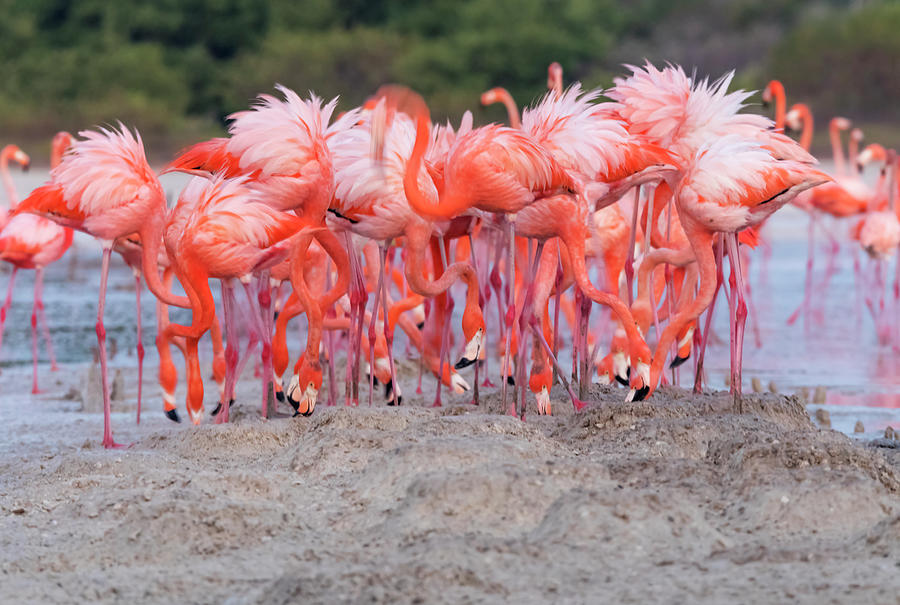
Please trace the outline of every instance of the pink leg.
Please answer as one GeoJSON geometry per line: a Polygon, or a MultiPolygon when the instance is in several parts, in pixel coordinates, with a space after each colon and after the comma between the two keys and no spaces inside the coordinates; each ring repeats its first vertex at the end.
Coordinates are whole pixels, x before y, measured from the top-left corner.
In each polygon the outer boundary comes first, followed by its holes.
{"type": "MultiPolygon", "coordinates": [[[[508,276],[508,290],[509,294],[507,310],[504,320],[506,332],[503,374],[501,378],[501,405],[506,408],[507,396],[507,383],[509,376],[509,367],[512,354],[511,347],[511,338],[516,312],[515,294],[514,290],[515,282],[515,227],[513,218],[507,215],[508,249],[508,265],[507,270],[508,276]]],[[[509,415],[516,416],[515,400],[509,409],[509,415]]]]}
{"type": "Polygon", "coordinates": [[[110,259],[112,248],[104,248],[103,250],[98,312],[95,330],[97,334],[101,368],[102,391],[104,400],[104,434],[102,443],[105,448],[115,448],[124,447],[124,445],[116,443],[113,438],[111,426],[111,412],[110,391],[108,379],[108,373],[106,343],[106,333],[103,320],[110,259]]]}
{"type": "Polygon", "coordinates": [[[136,423],[140,424],[142,394],[143,370],[143,363],[145,351],[142,342],[142,323],[141,302],[140,300],[142,287],[140,274],[136,273],[135,278],[136,310],[136,331],[137,341],[136,348],[138,360],[138,381],[137,402],[136,423]]]}
{"type": "MultiPolygon", "coordinates": [[[[382,306],[384,317],[383,328],[388,354],[391,377],[390,393],[385,394],[390,396],[389,405],[401,405],[400,391],[395,368],[393,356],[393,333],[387,321],[388,309],[388,292],[389,282],[383,282],[381,290],[382,302],[382,306]]],[[[386,268],[387,252],[387,244],[382,242],[379,246],[381,250],[381,278],[384,278],[386,268]]],[[[477,360],[476,362],[476,372],[477,370],[477,360]]]]}
{"type": "Polygon", "coordinates": [[[230,413],[230,407],[234,400],[234,393],[237,376],[236,374],[239,362],[238,335],[235,312],[236,312],[233,286],[225,280],[222,280],[222,297],[226,336],[226,346],[225,350],[226,368],[225,385],[223,399],[220,410],[216,417],[216,423],[228,422],[230,413]]]}
{"type": "MultiPolygon", "coordinates": [[[[814,211],[811,211],[808,227],[808,255],[806,267],[806,275],[804,293],[804,297],[801,303],[798,307],[787,320],[788,325],[793,325],[798,318],[801,312],[808,318],[810,310],[813,282],[813,277],[815,246],[814,247],[815,224],[816,220],[814,211]]],[[[809,321],[805,318],[805,322],[809,321]]]]}
{"type": "Polygon", "coordinates": [[[734,364],[732,371],[731,389],[734,396],[735,404],[738,411],[742,413],[742,384],[741,379],[743,340],[747,311],[744,294],[745,286],[744,274],[739,249],[739,243],[736,234],[726,234],[726,242],[729,246],[729,257],[736,283],[735,290],[732,297],[736,300],[734,321],[735,325],[734,332],[735,338],[733,346],[734,350],[734,364]]]}
{"type": "MultiPolygon", "coordinates": [[[[384,286],[384,258],[380,255],[380,263],[378,280],[374,296],[373,308],[368,329],[369,353],[370,370],[369,373],[369,407],[371,407],[373,402],[375,373],[375,342],[377,337],[376,326],[378,315],[379,307],[381,303],[382,293],[384,286]]],[[[379,243],[379,252],[383,252],[383,243],[379,243]]],[[[385,310],[385,327],[387,314],[385,310]]]]}
{"type": "MultiPolygon", "coordinates": [[[[527,383],[525,372],[525,363],[527,352],[526,337],[527,327],[534,322],[537,313],[543,313],[543,308],[535,312],[534,303],[535,279],[545,242],[538,241],[532,263],[530,268],[526,291],[519,320],[519,333],[521,338],[519,343],[518,358],[520,362],[517,367],[517,386],[520,391],[520,402],[519,411],[521,420],[525,421],[526,403],[525,395],[527,383]]],[[[532,247],[529,240],[529,249],[532,247]]]]}
{"type": "Polygon", "coordinates": [[[629,245],[626,262],[624,267],[626,278],[627,295],[629,309],[633,303],[634,256],[634,252],[636,237],[636,233],[640,202],[640,187],[636,187],[634,193],[632,221],[629,245]]]}
{"type": "MultiPolygon", "coordinates": [[[[258,299],[259,292],[254,293],[251,284],[244,284],[244,290],[250,306],[251,320],[254,324],[257,332],[261,336],[262,346],[261,360],[262,364],[262,395],[261,410],[263,418],[267,418],[269,392],[273,371],[271,365],[271,333],[267,336],[261,308],[258,299]]],[[[270,309],[270,296],[265,305],[266,312],[270,309]]],[[[262,281],[267,282],[267,276],[262,281]]],[[[266,282],[265,288],[269,287],[266,282]]]]}
{"type": "Polygon", "coordinates": [[[31,334],[33,366],[33,379],[32,394],[36,394],[40,393],[38,382],[38,297],[38,279],[36,275],[35,280],[35,288],[31,318],[31,334]]]}
{"type": "Polygon", "coordinates": [[[5,324],[10,306],[11,308],[12,295],[14,287],[14,283],[18,268],[14,266],[9,280],[6,298],[2,307],[0,307],[0,350],[2,350],[2,343],[5,324]]]}
{"type": "Polygon", "coordinates": [[[697,356],[695,371],[694,393],[701,393],[703,388],[703,365],[706,349],[711,331],[712,321],[716,302],[718,294],[724,282],[723,265],[723,243],[720,236],[718,236],[714,245],[715,249],[715,256],[717,271],[716,284],[712,300],[709,307],[706,312],[707,313],[703,332],[697,356]]]}
{"type": "Polygon", "coordinates": [[[38,306],[38,318],[40,327],[48,352],[51,362],[51,371],[59,371],[45,314],[45,310],[43,302],[43,268],[38,268],[36,276],[35,294],[38,306]]]}
{"type": "Polygon", "coordinates": [[[549,344],[546,340],[537,320],[532,323],[531,328],[539,338],[541,343],[549,357],[558,374],[560,380],[570,396],[576,411],[582,410],[587,404],[579,399],[576,395],[569,382],[567,381],[549,344]]]}

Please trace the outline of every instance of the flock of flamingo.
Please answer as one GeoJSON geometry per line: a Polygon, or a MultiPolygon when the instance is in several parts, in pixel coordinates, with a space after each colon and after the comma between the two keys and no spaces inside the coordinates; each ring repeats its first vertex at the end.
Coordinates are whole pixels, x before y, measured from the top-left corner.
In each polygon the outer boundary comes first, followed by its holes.
{"type": "MultiPolygon", "coordinates": [[[[74,228],[95,236],[103,249],[97,327],[105,417],[103,446],[117,447],[111,431],[104,306],[111,253],[117,250],[135,273],[139,323],[141,277],[157,299],[159,374],[166,416],[176,421],[176,369],[170,349],[173,344],[183,353],[187,383],[186,410],[195,425],[204,421],[204,387],[197,343],[209,331],[219,398],[211,417],[225,423],[243,367],[261,344],[262,415],[285,398],[299,415],[313,414],[326,372],[330,406],[339,390],[335,361],[340,348],[346,350],[345,403],[358,405],[361,366],[368,375],[370,405],[375,382],[382,383],[388,404],[402,403],[392,347],[398,325],[420,356],[419,390],[423,367],[438,378],[435,405],[440,405],[442,384],[460,394],[471,388],[460,372],[473,365],[473,403],[478,403],[478,386],[491,386],[488,363],[498,359],[503,408],[525,419],[527,389],[534,394],[538,414],[551,413],[550,387],[558,379],[579,411],[594,372],[602,382],[625,385],[628,399],[647,399],[666,377],[664,370],[694,358],[695,391],[702,389],[704,357],[716,295],[724,290],[731,317],[731,388],[740,406],[743,335],[747,315],[745,267],[763,221],[792,200],[811,212],[811,235],[818,212],[842,216],[868,213],[855,232],[865,250],[882,258],[898,249],[900,227],[894,210],[896,154],[874,145],[852,155],[849,169],[836,142],[836,175],[825,174],[809,151],[813,118],[803,105],[786,112],[783,87],[773,81],[763,95],[776,101],[776,119],[742,111],[751,92],[729,92],[731,73],[715,81],[690,77],[678,66],[655,67],[649,62],[617,80],[610,90],[585,90],[577,82],[564,89],[559,64],[548,69],[548,93],[522,112],[502,87],[484,93],[482,104],[505,103],[511,124],[475,127],[468,111],[457,126],[433,123],[423,98],[403,86],[385,85],[363,105],[335,116],[336,103],[278,86],[279,96],[261,95],[249,109],[230,115],[229,136],[194,144],[161,170],[194,175],[170,209],[157,174],[149,166],[140,136],[122,125],[55,137],[49,181],[18,203],[5,166],[11,160],[27,167],[28,156],[10,145],[0,157],[12,209],[0,214],[0,258],[14,265],[0,323],[0,344],[17,269],[36,269],[32,319],[33,389],[37,391],[38,324],[56,368],[41,299],[42,269],[65,254],[74,228]],[[281,380],[291,362],[286,337],[289,319],[306,314],[305,343],[285,388],[281,380]],[[887,167],[875,192],[862,185],[853,167],[877,160],[887,167]],[[466,287],[461,342],[456,335],[452,287],[460,280],[466,287]],[[593,303],[612,311],[602,331],[589,329],[593,303]],[[168,306],[192,309],[190,326],[169,322],[168,306]],[[572,368],[562,369],[557,356],[562,341],[572,342],[572,368]],[[211,277],[221,281],[220,310],[210,287],[211,277]],[[804,131],[800,144],[784,133],[785,125],[804,131]],[[187,295],[172,292],[175,277],[187,295]],[[559,313],[570,327],[565,337],[559,313]]],[[[813,244],[811,236],[805,310],[811,305],[813,244]]],[[[139,376],[144,354],[138,325],[139,376]]],[[[834,135],[848,123],[831,122],[834,135]]]]}

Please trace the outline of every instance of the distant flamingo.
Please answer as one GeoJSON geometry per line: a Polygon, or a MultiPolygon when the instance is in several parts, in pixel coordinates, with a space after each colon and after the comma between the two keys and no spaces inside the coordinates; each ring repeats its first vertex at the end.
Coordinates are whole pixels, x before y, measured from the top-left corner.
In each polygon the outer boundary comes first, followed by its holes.
{"type": "Polygon", "coordinates": [[[102,388],[104,400],[104,447],[122,447],[113,440],[110,419],[110,403],[105,332],[103,317],[110,257],[114,243],[119,238],[138,232],[143,243],[142,270],[150,290],[165,303],[183,307],[190,306],[188,298],[174,296],[164,288],[160,280],[157,262],[167,212],[165,195],[155,174],[148,165],[140,137],[120,124],[119,128],[82,131],[60,163],[50,174],[50,181],[32,192],[15,210],[15,214],[26,213],[40,214],[62,225],[84,231],[99,239],[103,250],[98,311],[96,329],[100,354],[102,388]]]}
{"type": "Polygon", "coordinates": [[[786,105],[785,89],[782,83],[778,80],[771,80],[767,85],[761,94],[763,105],[766,106],[774,101],[775,105],[775,112],[774,127],[777,132],[784,132],[785,123],[786,105]]]}
{"type": "MultiPolygon", "coordinates": [[[[43,290],[44,268],[61,257],[72,243],[73,234],[71,229],[60,227],[50,220],[33,215],[17,215],[10,219],[0,233],[0,259],[10,262],[13,266],[6,300],[0,314],[0,343],[2,343],[3,328],[8,311],[16,272],[20,269],[35,269],[35,276],[32,313],[31,317],[32,337],[33,376],[32,394],[39,393],[38,376],[38,339],[37,332],[39,323],[46,344],[53,372],[58,369],[43,305],[43,290]]],[[[53,139],[51,150],[51,167],[57,166],[65,150],[71,142],[71,134],[61,131],[53,139]]],[[[15,199],[15,194],[0,152],[0,168],[12,194],[10,200],[15,199]]],[[[17,150],[20,160],[24,153],[17,150]]],[[[29,162],[25,156],[25,166],[29,162]]]]}

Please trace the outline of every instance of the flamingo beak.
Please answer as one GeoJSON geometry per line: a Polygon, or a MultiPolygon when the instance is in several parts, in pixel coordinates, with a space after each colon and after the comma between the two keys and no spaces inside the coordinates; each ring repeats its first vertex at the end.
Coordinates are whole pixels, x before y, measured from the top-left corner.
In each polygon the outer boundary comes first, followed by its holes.
{"type": "Polygon", "coordinates": [[[469,390],[469,386],[462,376],[457,373],[453,373],[451,376],[451,386],[455,394],[461,394],[469,390]]]}
{"type": "Polygon", "coordinates": [[[188,409],[188,413],[191,420],[194,425],[198,425],[202,422],[204,415],[202,403],[198,410],[194,410],[189,407],[188,409]]]}
{"type": "Polygon", "coordinates": [[[639,361],[637,367],[637,378],[639,386],[633,385],[626,398],[625,402],[637,401],[641,401],[648,397],[650,393],[650,366],[644,362],[639,361]]]}
{"type": "Polygon", "coordinates": [[[629,386],[630,368],[628,360],[626,356],[623,352],[618,352],[613,355],[613,368],[615,379],[624,386],[629,386]]]}
{"type": "Polygon", "coordinates": [[[551,404],[548,390],[546,386],[542,386],[541,391],[536,394],[536,400],[538,412],[539,415],[551,415],[551,404]]]}
{"type": "Polygon", "coordinates": [[[692,326],[687,331],[684,337],[679,341],[677,355],[670,364],[670,369],[677,368],[689,359],[691,351],[692,341],[694,331],[694,327],[692,326]]]}
{"type": "Polygon", "coordinates": [[[463,356],[454,366],[457,370],[462,369],[476,362],[478,358],[482,345],[484,329],[483,328],[479,328],[471,339],[467,344],[463,356]]]}
{"type": "Polygon", "coordinates": [[[312,382],[308,384],[305,390],[301,393],[299,383],[299,376],[293,375],[286,394],[288,402],[295,410],[295,415],[309,416],[313,413],[316,404],[318,391],[312,382]]]}

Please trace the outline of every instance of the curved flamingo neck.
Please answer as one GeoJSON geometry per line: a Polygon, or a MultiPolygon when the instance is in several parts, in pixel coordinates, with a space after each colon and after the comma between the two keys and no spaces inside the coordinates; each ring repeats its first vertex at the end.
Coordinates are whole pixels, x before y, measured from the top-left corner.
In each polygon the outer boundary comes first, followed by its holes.
{"type": "Polygon", "coordinates": [[[778,80],[772,80],[767,87],[775,101],[775,127],[776,131],[783,132],[785,124],[786,106],[786,97],[783,84],[778,80]]]}
{"type": "Polygon", "coordinates": [[[14,209],[19,202],[15,187],[9,171],[9,161],[14,152],[14,148],[8,145],[0,151],[0,178],[6,191],[9,209],[14,209]]]}
{"type": "Polygon", "coordinates": [[[403,181],[405,194],[409,204],[416,212],[424,216],[434,216],[437,210],[436,206],[429,201],[419,188],[418,176],[422,166],[425,152],[429,143],[430,131],[430,118],[427,111],[421,111],[416,118],[416,137],[412,152],[407,163],[403,181]]]}
{"type": "Polygon", "coordinates": [[[563,75],[562,66],[557,62],[552,62],[548,68],[548,89],[554,92],[556,97],[558,98],[562,96],[563,88],[563,75]]]}
{"type": "Polygon", "coordinates": [[[495,90],[499,97],[499,101],[503,104],[506,109],[510,126],[517,129],[521,129],[521,122],[519,110],[511,94],[505,88],[499,88],[495,90]]]}
{"type": "Polygon", "coordinates": [[[829,132],[835,167],[835,173],[840,176],[846,173],[846,162],[841,142],[840,128],[836,119],[832,119],[829,125],[829,132]]]}
{"type": "Polygon", "coordinates": [[[859,150],[859,144],[863,137],[862,132],[855,128],[851,133],[848,145],[848,166],[851,171],[855,170],[859,171],[857,167],[857,163],[859,150]]]}
{"type": "Polygon", "coordinates": [[[809,108],[806,104],[795,104],[793,108],[801,114],[801,119],[803,126],[799,144],[807,151],[809,151],[811,146],[814,130],[814,122],[811,110],[809,108]]]}
{"type": "Polygon", "coordinates": [[[166,224],[166,207],[163,201],[162,207],[151,215],[143,229],[139,232],[142,245],[142,264],[141,268],[148,287],[155,296],[166,304],[184,308],[192,308],[190,298],[176,296],[163,286],[159,274],[158,256],[166,224]]]}

